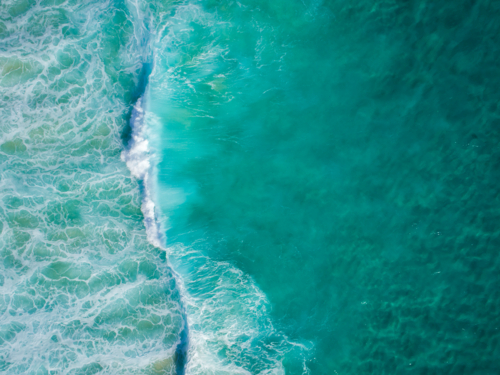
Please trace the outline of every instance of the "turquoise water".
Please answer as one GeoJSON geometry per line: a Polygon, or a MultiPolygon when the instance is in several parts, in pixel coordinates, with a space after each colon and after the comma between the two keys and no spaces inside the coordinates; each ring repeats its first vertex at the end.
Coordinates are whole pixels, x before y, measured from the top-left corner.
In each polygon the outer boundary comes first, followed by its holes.
{"type": "Polygon", "coordinates": [[[498,374],[500,370],[499,196],[499,76],[498,59],[500,3],[493,1],[272,1],[120,1],[96,2],[23,0],[0,3],[0,372],[26,374],[498,374]]]}

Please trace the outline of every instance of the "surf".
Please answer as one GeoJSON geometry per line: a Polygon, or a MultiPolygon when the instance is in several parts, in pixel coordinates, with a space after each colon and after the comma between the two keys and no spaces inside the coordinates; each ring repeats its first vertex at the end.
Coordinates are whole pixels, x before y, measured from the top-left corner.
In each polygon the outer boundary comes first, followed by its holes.
{"type": "Polygon", "coordinates": [[[147,84],[141,81],[147,69],[134,33],[134,17],[127,2],[110,3],[60,4],[2,2],[0,9],[2,27],[0,89],[2,96],[0,131],[0,196],[0,246],[2,253],[0,288],[0,369],[11,374],[56,371],[63,373],[96,372],[106,374],[163,372],[182,373],[183,346],[179,344],[185,331],[182,305],[174,276],[168,266],[165,252],[149,243],[141,209],[142,204],[140,186],[120,159],[131,106],[147,84]]]}

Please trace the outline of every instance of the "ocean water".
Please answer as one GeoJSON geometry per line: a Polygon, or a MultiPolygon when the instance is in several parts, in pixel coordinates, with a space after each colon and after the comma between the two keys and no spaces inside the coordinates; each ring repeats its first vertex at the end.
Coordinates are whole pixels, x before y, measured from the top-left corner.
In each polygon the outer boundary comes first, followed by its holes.
{"type": "Polygon", "coordinates": [[[1,42],[0,201],[0,372],[6,374],[131,374],[175,373],[182,358],[180,338],[185,330],[185,320],[175,277],[167,264],[165,251],[148,241],[141,210],[141,187],[121,159],[132,106],[140,93],[145,49],[140,37],[144,34],[139,6],[126,2],[22,1],[1,2],[0,8],[1,42]]]}
{"type": "Polygon", "coordinates": [[[4,0],[0,4],[0,373],[14,374],[500,374],[500,194],[500,94],[500,1],[469,1],[212,0],[146,1],[4,0]]]}

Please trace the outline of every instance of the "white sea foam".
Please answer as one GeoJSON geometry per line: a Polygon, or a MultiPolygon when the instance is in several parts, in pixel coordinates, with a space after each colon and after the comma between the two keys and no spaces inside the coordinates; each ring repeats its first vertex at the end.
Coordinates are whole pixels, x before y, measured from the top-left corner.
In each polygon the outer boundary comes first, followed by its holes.
{"type": "Polygon", "coordinates": [[[269,316],[269,303],[266,296],[256,285],[251,277],[227,262],[219,262],[212,260],[199,250],[195,250],[196,244],[192,247],[185,247],[179,243],[168,248],[171,261],[183,277],[179,286],[183,294],[190,330],[190,343],[186,373],[193,375],[209,375],[237,375],[266,374],[283,375],[285,372],[281,361],[288,350],[288,339],[275,328],[269,316]]]}
{"type": "Polygon", "coordinates": [[[134,106],[131,119],[132,136],[128,148],[122,152],[122,159],[126,164],[133,176],[142,181],[143,189],[142,205],[141,207],[144,217],[144,221],[148,239],[153,245],[160,248],[164,248],[164,244],[162,236],[157,223],[155,211],[155,204],[152,198],[152,191],[151,176],[152,172],[151,157],[151,152],[148,139],[145,114],[145,95],[142,96],[134,106]]]}
{"type": "MultiPolygon", "coordinates": [[[[162,252],[147,243],[142,224],[137,220],[140,216],[139,189],[122,162],[115,157],[121,151],[120,130],[128,109],[124,99],[126,89],[117,84],[123,71],[134,77],[143,57],[131,37],[114,61],[105,52],[110,48],[108,28],[116,27],[113,14],[126,14],[122,6],[109,2],[63,3],[58,6],[45,6],[40,3],[6,1],[0,3],[0,16],[7,26],[7,33],[2,35],[0,56],[2,67],[0,74],[0,250],[0,371],[10,374],[43,373],[73,374],[82,373],[122,374],[175,371],[173,360],[179,333],[182,328],[182,315],[171,273],[162,258],[162,252]],[[20,10],[24,12],[16,18],[11,15],[20,10]]],[[[152,207],[147,205],[142,208],[151,217],[152,207]]],[[[122,26],[130,26],[126,19],[122,26]]]]}

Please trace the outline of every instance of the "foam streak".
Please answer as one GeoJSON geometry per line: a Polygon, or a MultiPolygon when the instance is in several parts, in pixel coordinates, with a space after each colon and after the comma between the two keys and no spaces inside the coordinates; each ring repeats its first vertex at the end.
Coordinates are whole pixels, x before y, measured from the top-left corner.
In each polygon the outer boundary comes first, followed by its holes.
{"type": "Polygon", "coordinates": [[[132,137],[130,141],[128,149],[124,150],[121,156],[134,177],[142,181],[143,189],[143,193],[142,210],[148,239],[155,247],[164,248],[164,240],[160,233],[155,216],[155,204],[151,197],[151,186],[150,182],[152,169],[149,144],[146,134],[145,110],[144,106],[145,100],[145,93],[136,103],[134,106],[131,119],[132,137]]]}

